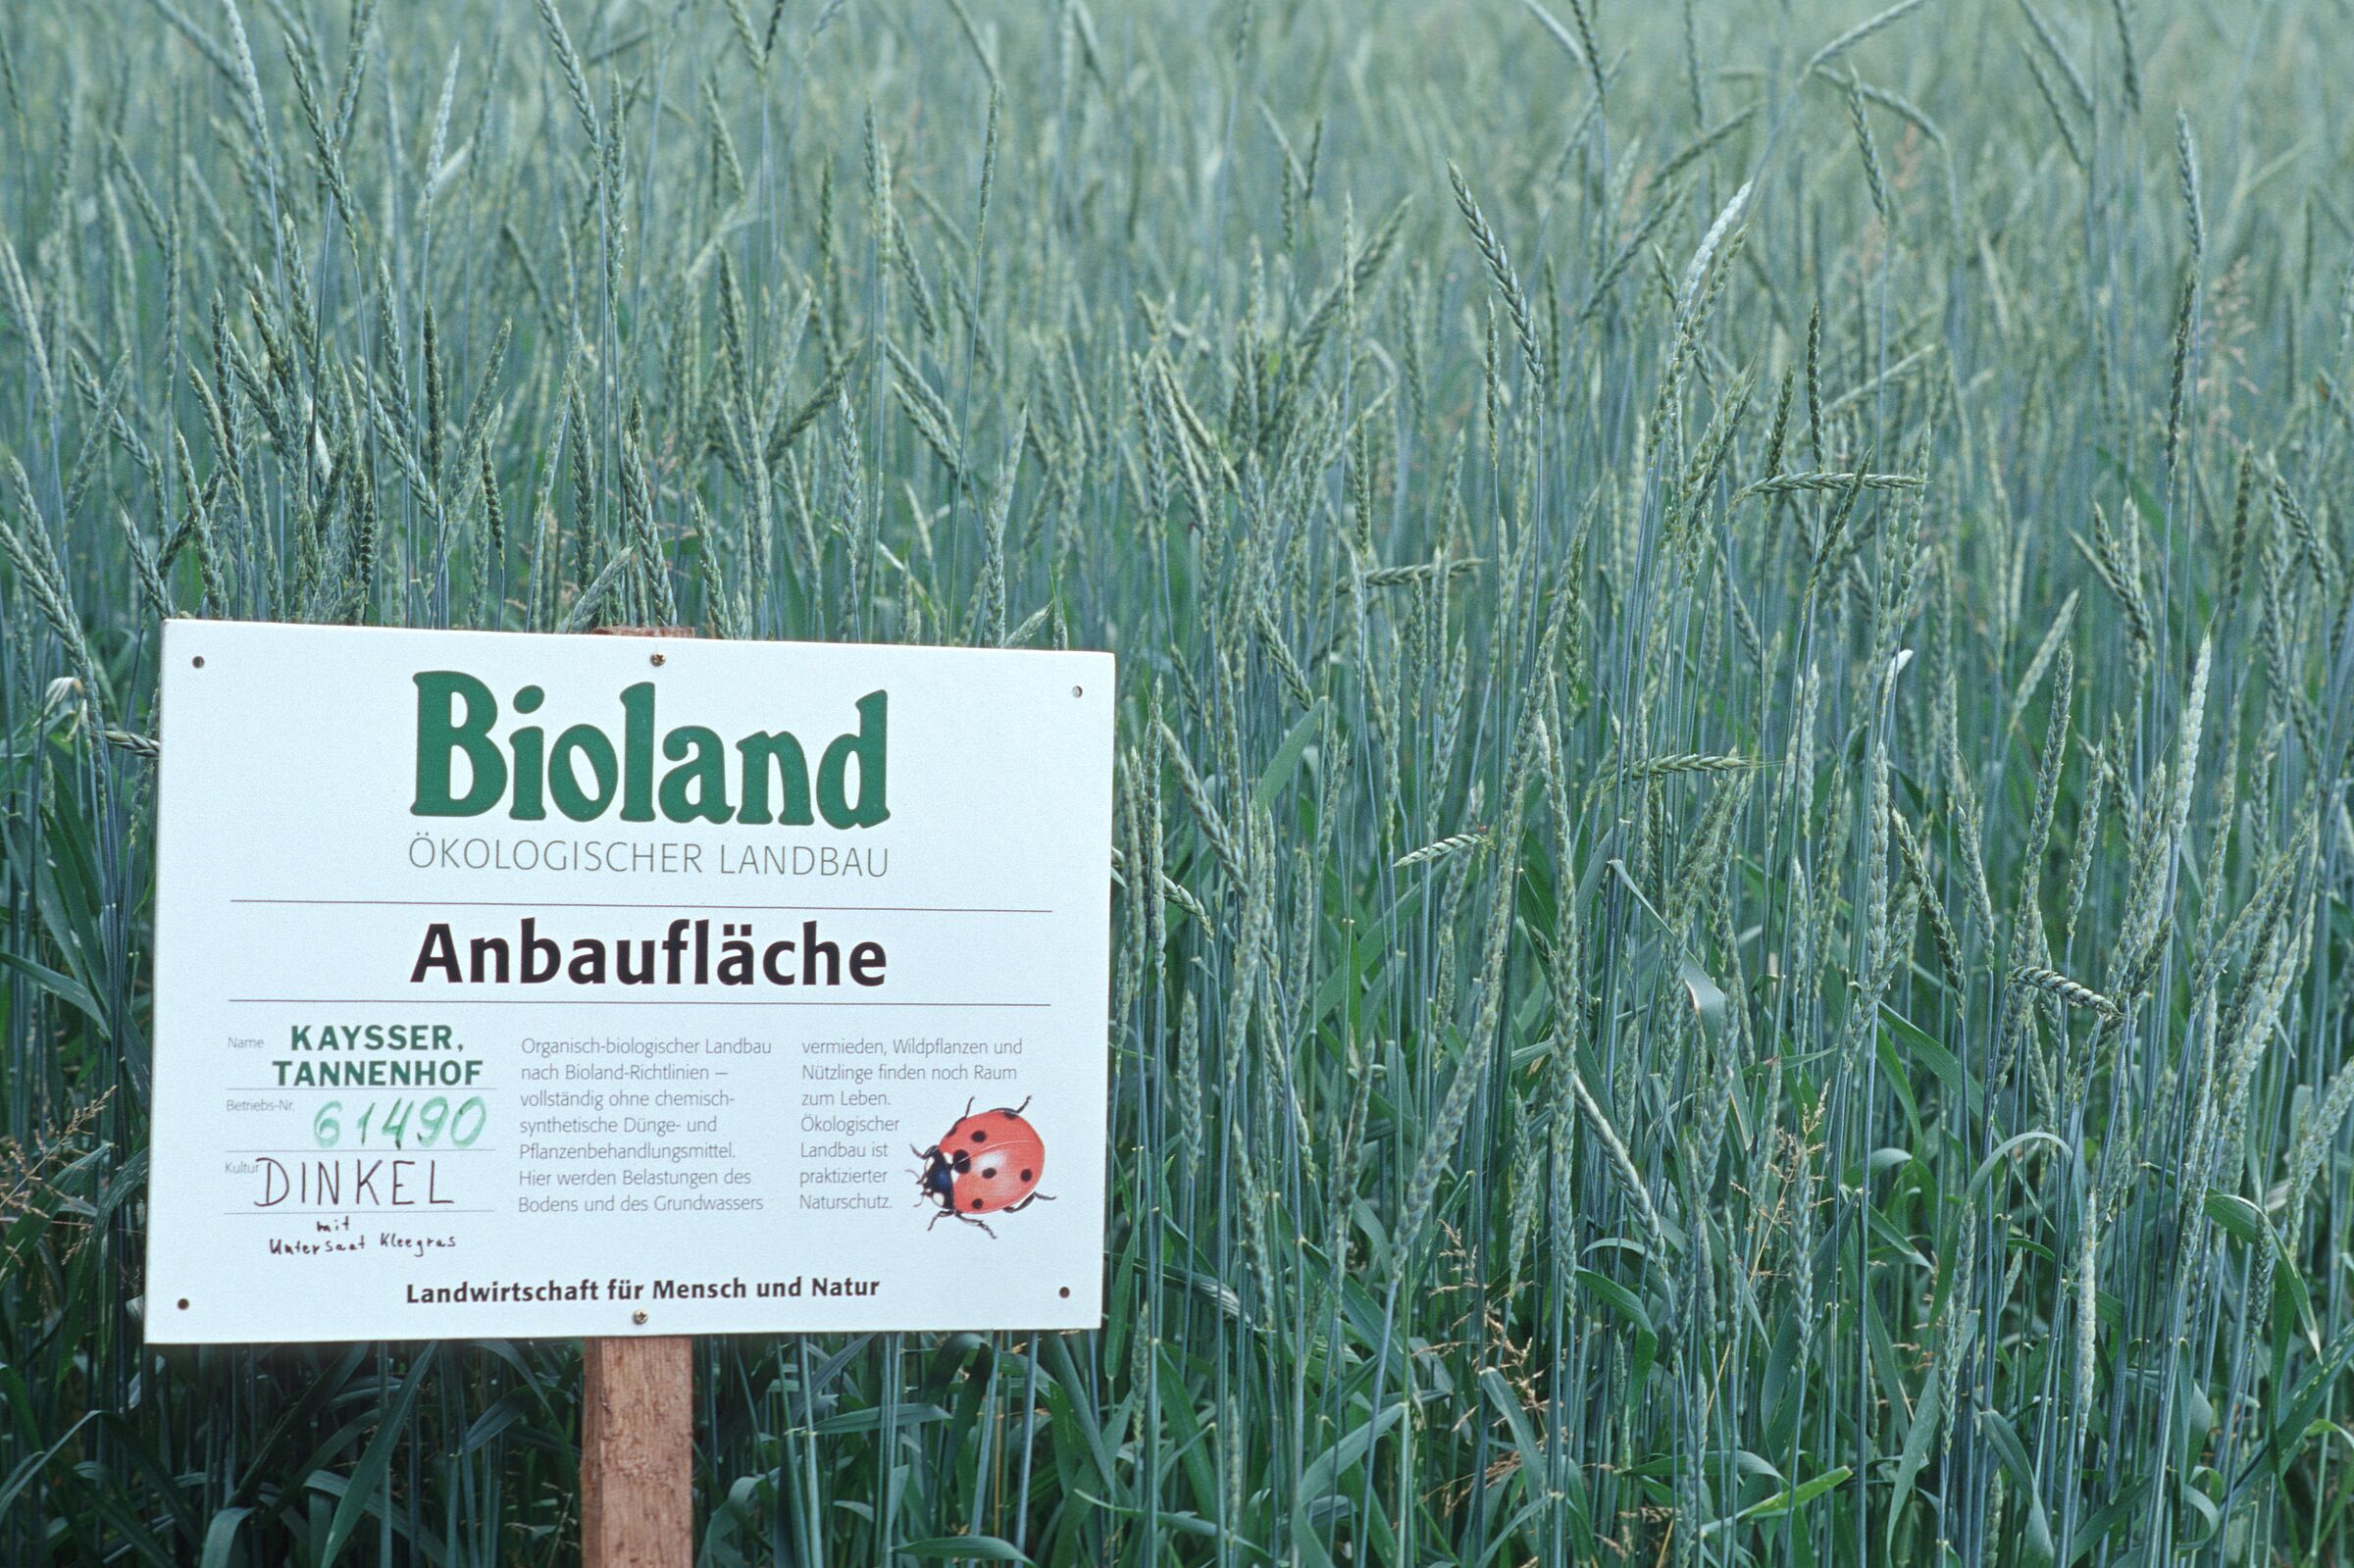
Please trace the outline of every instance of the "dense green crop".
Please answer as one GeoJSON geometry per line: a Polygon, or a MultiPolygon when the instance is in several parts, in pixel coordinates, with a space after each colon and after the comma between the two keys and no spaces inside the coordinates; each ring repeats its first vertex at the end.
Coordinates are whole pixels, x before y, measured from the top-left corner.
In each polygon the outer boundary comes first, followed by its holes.
{"type": "Polygon", "coordinates": [[[541,629],[660,620],[729,636],[1111,647],[1123,657],[1107,1324],[1096,1335],[714,1341],[699,1347],[699,1510],[709,1563],[1724,1564],[2260,1564],[2354,1561],[2354,250],[2343,4],[2110,0],[1754,3],[982,0],[77,0],[0,15],[0,1562],[561,1564],[577,1522],[578,1347],[498,1343],[149,1354],[140,1326],[157,628],[166,615],[541,629]]]}

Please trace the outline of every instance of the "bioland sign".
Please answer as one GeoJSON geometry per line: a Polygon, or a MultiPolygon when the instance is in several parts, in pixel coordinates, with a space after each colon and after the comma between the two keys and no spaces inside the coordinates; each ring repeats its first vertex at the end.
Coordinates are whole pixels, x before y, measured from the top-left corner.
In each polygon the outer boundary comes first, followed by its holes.
{"type": "Polygon", "coordinates": [[[171,623],[165,631],[147,1338],[160,1343],[1085,1327],[1100,1321],[1114,673],[1109,655],[171,623]]]}

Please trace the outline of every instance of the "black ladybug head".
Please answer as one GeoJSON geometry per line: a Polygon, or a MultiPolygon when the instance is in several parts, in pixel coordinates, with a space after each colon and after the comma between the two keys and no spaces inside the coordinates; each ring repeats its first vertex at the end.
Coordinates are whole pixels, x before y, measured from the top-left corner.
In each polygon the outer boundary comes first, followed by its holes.
{"type": "Polygon", "coordinates": [[[924,1195],[940,1202],[944,1208],[952,1207],[954,1175],[947,1160],[936,1148],[926,1153],[927,1164],[919,1176],[919,1189],[924,1195]]]}

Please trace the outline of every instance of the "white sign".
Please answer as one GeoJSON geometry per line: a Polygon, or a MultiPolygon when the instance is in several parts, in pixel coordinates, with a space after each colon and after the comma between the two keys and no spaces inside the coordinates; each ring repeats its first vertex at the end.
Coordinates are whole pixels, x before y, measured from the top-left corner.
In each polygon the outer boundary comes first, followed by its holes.
{"type": "Polygon", "coordinates": [[[1100,1321],[1114,674],[1110,655],[174,623],[165,628],[147,1337],[157,1343],[1089,1327],[1100,1321]]]}

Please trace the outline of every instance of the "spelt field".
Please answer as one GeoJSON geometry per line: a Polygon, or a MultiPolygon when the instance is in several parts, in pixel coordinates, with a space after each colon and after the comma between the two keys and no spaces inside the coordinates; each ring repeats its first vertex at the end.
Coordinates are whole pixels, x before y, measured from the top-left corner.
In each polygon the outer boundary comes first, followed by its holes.
{"type": "Polygon", "coordinates": [[[0,16],[0,1563],[558,1565],[578,1555],[579,1347],[493,1342],[149,1353],[140,1335],[157,632],[165,616],[545,630],[671,621],[719,636],[1106,647],[1123,658],[1107,1323],[1095,1335],[722,1340],[698,1346],[698,1532],[706,1564],[2299,1564],[2354,1561],[2354,209],[2344,0],[1871,2],[1165,0],[77,0],[0,16]]]}

